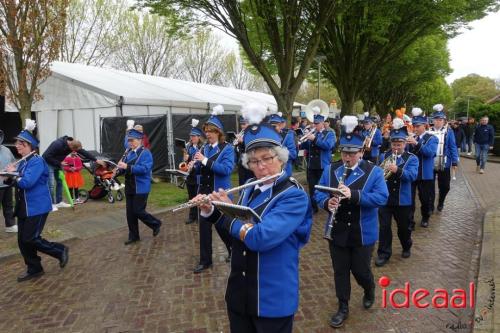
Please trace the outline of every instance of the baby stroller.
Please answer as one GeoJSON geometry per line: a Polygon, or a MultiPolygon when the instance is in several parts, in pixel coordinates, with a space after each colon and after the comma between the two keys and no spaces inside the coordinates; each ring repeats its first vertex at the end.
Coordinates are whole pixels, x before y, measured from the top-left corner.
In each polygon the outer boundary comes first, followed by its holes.
{"type": "Polygon", "coordinates": [[[89,189],[89,198],[96,200],[106,197],[109,203],[114,203],[116,198],[117,201],[122,201],[124,198],[124,194],[122,190],[124,187],[113,175],[113,170],[115,167],[114,163],[108,161],[105,167],[92,162],[90,168],[84,164],[85,169],[87,169],[94,177],[94,185],[90,191],[89,189]],[[115,192],[116,194],[112,193],[115,192]]]}

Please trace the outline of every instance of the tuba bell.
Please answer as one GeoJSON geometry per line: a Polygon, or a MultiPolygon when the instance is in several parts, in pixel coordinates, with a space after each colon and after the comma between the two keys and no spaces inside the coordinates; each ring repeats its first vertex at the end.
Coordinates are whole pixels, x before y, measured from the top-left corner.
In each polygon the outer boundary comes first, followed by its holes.
{"type": "Polygon", "coordinates": [[[330,113],[329,107],[327,103],[320,99],[314,99],[307,104],[304,111],[305,111],[306,117],[312,124],[314,121],[314,110],[313,110],[316,106],[320,111],[320,115],[324,117],[325,121],[329,116],[329,111],[330,113]]]}

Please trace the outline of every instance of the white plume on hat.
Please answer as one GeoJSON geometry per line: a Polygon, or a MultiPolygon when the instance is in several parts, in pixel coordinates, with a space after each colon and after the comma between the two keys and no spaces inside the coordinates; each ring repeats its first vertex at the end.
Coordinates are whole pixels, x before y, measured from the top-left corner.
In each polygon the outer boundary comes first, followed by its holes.
{"type": "Polygon", "coordinates": [[[420,116],[423,114],[423,110],[421,108],[415,107],[411,109],[413,110],[411,111],[413,116],[415,117],[420,116]]]}
{"type": "Polygon", "coordinates": [[[403,126],[404,128],[404,121],[400,118],[395,118],[393,121],[392,125],[393,129],[398,130],[402,128],[403,126]]]}
{"type": "Polygon", "coordinates": [[[194,127],[195,127],[199,124],[199,120],[198,119],[194,119],[194,117],[191,122],[191,126],[194,127]]]}
{"type": "Polygon", "coordinates": [[[215,106],[214,107],[211,114],[215,116],[220,115],[222,115],[224,113],[224,109],[222,105],[219,104],[215,106]]]}
{"type": "Polygon", "coordinates": [[[127,120],[126,124],[127,126],[127,130],[129,130],[133,128],[135,123],[135,121],[130,119],[128,120],[127,120]]]}
{"type": "Polygon", "coordinates": [[[433,106],[433,110],[438,112],[443,110],[444,108],[445,107],[441,104],[437,104],[433,106]]]}
{"type": "Polygon", "coordinates": [[[263,105],[257,102],[251,102],[244,105],[241,110],[242,116],[247,120],[249,125],[256,124],[260,124],[261,122],[265,117],[267,112],[267,108],[263,105]]]}
{"type": "Polygon", "coordinates": [[[277,115],[280,117],[284,116],[283,115],[283,113],[281,112],[277,112],[277,115]]]}
{"type": "Polygon", "coordinates": [[[313,114],[316,115],[320,114],[321,110],[318,106],[313,106],[315,107],[312,107],[313,114]]]}
{"type": "Polygon", "coordinates": [[[352,133],[355,128],[358,124],[358,120],[356,116],[344,116],[341,121],[341,125],[345,127],[345,133],[352,133]]]}
{"type": "Polygon", "coordinates": [[[32,132],[36,127],[36,123],[35,120],[30,119],[26,119],[25,122],[26,126],[25,124],[25,130],[32,132]]]}
{"type": "Polygon", "coordinates": [[[364,116],[365,118],[369,117],[370,113],[369,115],[369,112],[364,112],[364,116]]]}

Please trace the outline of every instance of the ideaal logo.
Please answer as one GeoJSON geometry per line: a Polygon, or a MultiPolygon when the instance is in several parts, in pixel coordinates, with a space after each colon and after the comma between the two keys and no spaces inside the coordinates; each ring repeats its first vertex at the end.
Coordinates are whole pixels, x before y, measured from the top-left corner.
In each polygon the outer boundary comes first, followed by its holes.
{"type": "Polygon", "coordinates": [[[434,308],[464,308],[468,307],[472,309],[475,305],[475,283],[470,281],[468,290],[462,289],[453,289],[451,295],[446,289],[438,288],[432,292],[424,288],[419,288],[413,291],[412,292],[410,282],[405,283],[404,288],[397,288],[390,291],[386,289],[391,284],[391,280],[387,276],[382,276],[378,282],[382,289],[382,308],[388,308],[388,302],[392,308],[410,308],[410,301],[416,308],[426,308],[430,306],[434,308]],[[397,303],[396,296],[400,302],[397,303]],[[401,302],[401,296],[403,300],[401,302]]]}

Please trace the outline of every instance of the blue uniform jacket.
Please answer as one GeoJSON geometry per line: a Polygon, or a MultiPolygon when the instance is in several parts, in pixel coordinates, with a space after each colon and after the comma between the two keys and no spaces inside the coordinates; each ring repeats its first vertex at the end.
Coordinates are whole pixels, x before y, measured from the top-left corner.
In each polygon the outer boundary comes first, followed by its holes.
{"type": "MultiPolygon", "coordinates": [[[[336,215],[332,234],[334,246],[348,247],[366,246],[373,245],[378,239],[378,207],[386,205],[389,194],[386,186],[382,169],[364,160],[360,160],[356,167],[343,183],[351,189],[351,199],[342,199],[336,215]]],[[[344,172],[344,167],[341,160],[332,164],[324,170],[320,180],[319,185],[331,187],[338,187],[339,180],[342,176],[344,172]]],[[[329,212],[327,203],[330,198],[330,194],[319,190],[315,190],[314,197],[318,205],[329,212]]]]}
{"type": "MultiPolygon", "coordinates": [[[[445,168],[449,168],[452,166],[457,166],[458,164],[459,157],[458,152],[458,148],[456,144],[455,136],[453,130],[449,127],[445,136],[443,151],[445,158],[445,168]]],[[[438,141],[439,143],[439,138],[438,141]]]]}
{"type": "Polygon", "coordinates": [[[18,164],[17,171],[21,175],[14,184],[17,188],[16,195],[16,215],[20,218],[30,217],[48,213],[52,210],[52,203],[51,196],[48,184],[48,180],[49,174],[47,165],[43,158],[37,155],[33,155],[18,164]]]}
{"type": "Polygon", "coordinates": [[[292,166],[294,161],[296,160],[298,152],[297,151],[297,147],[295,143],[295,135],[293,131],[288,130],[285,135],[282,141],[282,146],[287,148],[288,152],[289,150],[289,155],[287,163],[285,167],[286,174],[289,176],[292,176],[293,169],[292,166]]]}
{"type": "Polygon", "coordinates": [[[418,173],[417,180],[434,180],[434,158],[436,155],[438,144],[438,138],[426,132],[422,138],[419,137],[417,141],[417,145],[409,145],[409,151],[417,156],[419,160],[419,168],[418,173]]]}
{"type": "MultiPolygon", "coordinates": [[[[383,142],[383,138],[380,129],[376,128],[374,136],[371,145],[370,157],[372,158],[379,157],[380,152],[380,148],[383,142]]],[[[363,129],[362,131],[362,135],[365,139],[370,133],[370,131],[368,130],[363,129]]]]}
{"type": "MultiPolygon", "coordinates": [[[[389,193],[389,198],[386,206],[408,206],[412,205],[412,195],[411,184],[417,179],[419,162],[417,157],[411,153],[406,152],[397,158],[396,164],[398,167],[398,171],[390,176],[386,181],[389,193]]],[[[390,151],[383,154],[381,164],[386,158],[390,158],[392,152],[390,151]]]]}
{"type": "Polygon", "coordinates": [[[336,140],[335,133],[331,131],[325,129],[320,133],[316,133],[314,141],[308,140],[300,144],[300,149],[306,149],[308,152],[307,160],[308,168],[315,165],[314,161],[312,161],[315,157],[313,153],[313,149],[319,149],[320,153],[320,163],[316,163],[318,167],[312,167],[315,169],[324,169],[330,165],[332,152],[335,147],[336,140]]]}
{"type": "Polygon", "coordinates": [[[125,171],[125,176],[126,186],[125,188],[126,194],[146,194],[150,192],[151,188],[151,182],[153,162],[153,158],[151,152],[147,149],[141,146],[136,151],[130,150],[127,155],[124,162],[127,163],[127,168],[125,171]]]}
{"type": "Polygon", "coordinates": [[[307,194],[298,183],[284,173],[277,179],[274,186],[262,192],[250,201],[254,187],[248,188],[243,191],[239,201],[241,205],[248,206],[259,212],[261,222],[255,221],[255,226],[249,230],[243,242],[240,239],[239,232],[241,227],[245,222],[237,219],[231,220],[225,219],[217,209],[209,218],[211,222],[215,222],[228,230],[233,238],[231,267],[226,294],[226,301],[230,309],[239,313],[271,318],[289,316],[297,311],[299,300],[299,251],[309,240],[312,223],[312,209],[307,194]]]}
{"type": "Polygon", "coordinates": [[[202,154],[208,159],[205,166],[201,163],[197,163],[199,167],[197,171],[199,174],[199,179],[198,183],[199,185],[198,193],[210,193],[215,190],[216,192],[219,188],[228,189],[231,187],[231,176],[235,163],[235,153],[232,145],[226,143],[222,144],[219,143],[214,149],[208,142],[203,148],[202,154]],[[201,184],[210,187],[211,191],[201,189],[201,184]],[[209,176],[204,176],[205,174],[209,176]]]}

